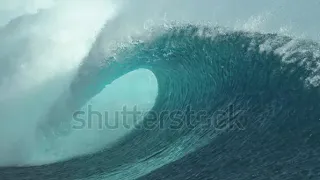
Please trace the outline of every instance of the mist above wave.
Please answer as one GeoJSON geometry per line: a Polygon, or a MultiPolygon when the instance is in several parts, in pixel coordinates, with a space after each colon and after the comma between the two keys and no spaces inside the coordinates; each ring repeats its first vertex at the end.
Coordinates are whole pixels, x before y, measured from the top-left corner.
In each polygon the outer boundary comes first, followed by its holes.
{"type": "Polygon", "coordinates": [[[319,38],[318,32],[320,28],[316,17],[320,16],[319,11],[319,3],[315,0],[306,2],[278,1],[260,1],[248,0],[239,2],[231,0],[204,0],[200,2],[195,0],[161,1],[149,1],[145,0],[129,1],[111,1],[107,0],[93,1],[86,0],[78,1],[74,0],[66,1],[54,0],[40,1],[36,0],[24,1],[12,1],[7,0],[0,3],[0,40],[0,105],[0,165],[21,164],[28,162],[37,151],[38,145],[34,135],[37,123],[49,109],[55,100],[67,87],[84,58],[87,54],[104,24],[109,33],[104,38],[106,44],[124,38],[128,38],[135,34],[139,34],[154,25],[169,23],[173,21],[180,22],[189,22],[201,24],[214,24],[240,30],[267,32],[274,32],[313,39],[318,42],[319,38]]]}

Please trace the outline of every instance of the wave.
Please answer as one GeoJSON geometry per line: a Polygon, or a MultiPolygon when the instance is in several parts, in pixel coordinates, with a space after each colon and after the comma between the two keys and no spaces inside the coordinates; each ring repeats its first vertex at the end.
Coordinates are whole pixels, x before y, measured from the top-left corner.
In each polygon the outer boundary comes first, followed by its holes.
{"type": "Polygon", "coordinates": [[[47,128],[55,132],[59,132],[61,123],[57,118],[68,122],[68,116],[77,109],[82,107],[92,98],[119,77],[137,69],[147,69],[154,73],[158,83],[158,94],[154,105],[141,122],[135,125],[135,129],[110,147],[99,152],[47,165],[28,167],[5,167],[0,169],[1,179],[58,179],[62,180],[79,179],[204,179],[260,179],[274,177],[274,179],[297,179],[306,178],[313,179],[319,177],[319,171],[320,123],[318,78],[319,74],[319,44],[312,42],[279,35],[226,30],[222,28],[196,25],[176,25],[172,26],[156,28],[143,38],[136,37],[130,42],[117,47],[105,57],[99,53],[99,38],[87,57],[70,87],[66,100],[57,102],[48,116],[47,128]]]}

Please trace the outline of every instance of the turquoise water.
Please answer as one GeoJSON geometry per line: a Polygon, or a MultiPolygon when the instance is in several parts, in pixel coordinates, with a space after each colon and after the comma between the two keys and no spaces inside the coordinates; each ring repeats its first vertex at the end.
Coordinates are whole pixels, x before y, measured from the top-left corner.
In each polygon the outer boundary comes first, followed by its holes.
{"type": "Polygon", "coordinates": [[[284,1],[239,3],[228,1],[205,1],[198,3],[190,0],[183,3],[156,2],[152,5],[145,1],[114,3],[107,1],[92,4],[85,1],[76,6],[92,15],[83,17],[72,8],[72,1],[58,4],[34,15],[26,15],[16,19],[3,27],[0,34],[9,51],[2,51],[1,72],[1,108],[2,138],[0,178],[6,179],[194,179],[317,179],[319,175],[318,159],[319,141],[319,78],[319,47],[317,26],[311,23],[317,17],[316,2],[297,4],[284,1]],[[12,27],[22,27],[30,21],[47,31],[41,33],[32,25],[24,34],[12,27]],[[63,7],[63,12],[71,12],[64,21],[55,13],[63,7]],[[298,17],[296,11],[309,11],[298,17]],[[129,114],[125,114],[123,108],[129,109],[129,114]],[[111,12],[106,14],[102,5],[111,12]],[[139,116],[133,116],[132,112],[139,112],[139,116]],[[93,22],[94,17],[102,18],[93,22]],[[48,17],[48,23],[42,23],[48,17]]]}

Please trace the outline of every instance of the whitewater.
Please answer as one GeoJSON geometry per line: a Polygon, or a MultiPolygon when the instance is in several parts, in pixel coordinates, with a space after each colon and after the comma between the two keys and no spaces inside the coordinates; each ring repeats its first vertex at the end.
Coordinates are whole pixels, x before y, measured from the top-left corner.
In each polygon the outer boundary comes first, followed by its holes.
{"type": "Polygon", "coordinates": [[[97,0],[93,1],[85,0],[3,0],[0,4],[0,180],[89,179],[240,179],[320,179],[320,114],[319,110],[320,60],[320,39],[318,22],[320,3],[316,0],[306,2],[281,0],[275,1],[191,0],[161,1],[97,0]],[[132,116],[138,111],[138,116],[132,116]]]}

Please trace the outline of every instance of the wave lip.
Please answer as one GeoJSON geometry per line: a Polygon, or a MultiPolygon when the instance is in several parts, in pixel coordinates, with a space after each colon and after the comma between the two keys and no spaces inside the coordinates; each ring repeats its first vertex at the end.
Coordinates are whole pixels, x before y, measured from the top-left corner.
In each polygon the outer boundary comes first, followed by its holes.
{"type": "MultiPolygon", "coordinates": [[[[81,157],[64,162],[31,168],[4,168],[0,172],[14,172],[13,174],[25,174],[25,179],[53,178],[70,179],[104,176],[111,178],[132,179],[138,178],[143,179],[182,179],[191,178],[198,179],[209,178],[214,179],[227,178],[249,179],[258,172],[257,178],[295,179],[302,176],[312,178],[318,176],[316,170],[319,166],[314,162],[320,156],[316,151],[320,149],[319,134],[319,93],[316,85],[308,83],[308,79],[316,74],[315,69],[310,68],[313,62],[319,62],[315,49],[299,51],[310,46],[319,49],[319,44],[273,34],[250,33],[238,31],[227,31],[216,28],[187,25],[185,26],[175,26],[155,33],[151,39],[136,42],[118,50],[116,55],[103,60],[104,66],[95,66],[90,63],[90,57],[100,57],[94,54],[98,45],[94,46],[70,88],[70,101],[75,109],[80,107],[103,89],[109,83],[127,73],[139,68],[149,69],[156,76],[158,83],[158,95],[153,107],[136,130],[123,138],[112,147],[96,154],[81,157]],[[169,116],[154,116],[153,112],[169,112],[169,116]],[[299,174],[289,162],[300,163],[299,174]],[[133,171],[142,164],[146,166],[151,163],[145,170],[133,171]],[[216,126],[218,121],[227,124],[222,128],[216,126]],[[290,48],[285,48],[293,42],[299,42],[290,48]],[[275,162],[281,170],[274,171],[275,162]],[[199,112],[205,112],[205,116],[200,116],[199,112]],[[147,124],[152,124],[154,128],[148,128],[147,124]],[[157,163],[160,158],[165,160],[157,163]],[[265,49],[267,43],[270,49],[265,49]],[[285,178],[281,171],[286,173],[285,178]]],[[[14,178],[6,173],[4,179],[14,178]]]]}

